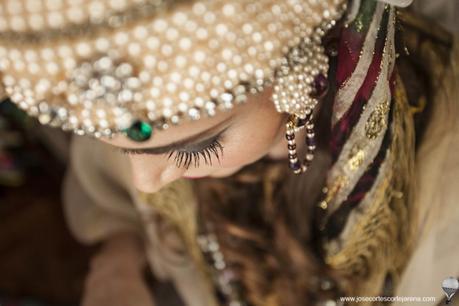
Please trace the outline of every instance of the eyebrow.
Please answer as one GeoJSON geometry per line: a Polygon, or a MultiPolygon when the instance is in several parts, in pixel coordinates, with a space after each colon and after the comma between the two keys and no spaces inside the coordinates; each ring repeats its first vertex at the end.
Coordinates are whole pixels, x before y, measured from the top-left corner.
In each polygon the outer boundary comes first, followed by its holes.
{"type": "Polygon", "coordinates": [[[222,122],[201,132],[197,134],[176,142],[163,146],[159,147],[145,148],[119,148],[123,153],[142,154],[159,155],[168,153],[185,148],[192,145],[198,147],[201,145],[207,144],[210,140],[214,140],[215,137],[223,133],[227,128],[224,129],[218,133],[219,134],[214,135],[215,131],[219,129],[233,119],[233,115],[222,122]],[[207,138],[203,138],[207,136],[207,138]]]}

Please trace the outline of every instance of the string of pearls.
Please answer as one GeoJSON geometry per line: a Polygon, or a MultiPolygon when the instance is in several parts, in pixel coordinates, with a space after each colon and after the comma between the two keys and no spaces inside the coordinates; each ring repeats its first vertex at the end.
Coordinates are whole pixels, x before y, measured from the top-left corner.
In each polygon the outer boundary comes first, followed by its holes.
{"type": "Polygon", "coordinates": [[[314,158],[314,154],[316,147],[313,114],[315,108],[319,102],[326,94],[329,87],[327,77],[328,76],[329,64],[328,58],[322,45],[322,38],[336,23],[337,15],[327,17],[322,24],[314,30],[308,30],[309,35],[302,38],[302,42],[290,49],[287,55],[282,61],[281,66],[276,70],[273,94],[273,100],[276,107],[279,112],[285,112],[291,114],[286,126],[286,136],[289,162],[289,166],[295,174],[301,174],[306,172],[311,163],[314,158]],[[295,133],[306,128],[306,153],[304,158],[301,162],[298,157],[296,138],[295,133]]]}
{"type": "Polygon", "coordinates": [[[0,39],[14,32],[15,39],[1,42],[0,51],[0,69],[5,90],[13,102],[33,116],[37,116],[43,124],[49,124],[81,134],[89,134],[97,137],[110,136],[131,126],[139,120],[150,122],[153,128],[164,129],[187,120],[194,120],[215,115],[218,111],[231,109],[237,104],[246,102],[248,94],[258,93],[274,82],[276,68],[280,66],[288,51],[311,33],[311,28],[321,20],[336,17],[341,10],[341,1],[291,0],[279,3],[273,0],[261,0],[254,2],[239,0],[228,2],[223,0],[207,1],[166,1],[170,8],[152,17],[139,8],[149,7],[157,9],[161,6],[157,0],[98,0],[89,2],[85,0],[34,0],[35,4],[28,0],[2,2],[0,15],[7,24],[0,25],[0,39]],[[40,17],[46,20],[41,26],[33,25],[40,17]],[[104,13],[97,18],[90,6],[104,13]],[[115,1],[126,4],[113,7],[115,1]],[[106,24],[107,19],[120,21],[106,24]],[[24,28],[13,24],[25,23],[24,28]],[[50,37],[48,29],[55,29],[50,37]]]}

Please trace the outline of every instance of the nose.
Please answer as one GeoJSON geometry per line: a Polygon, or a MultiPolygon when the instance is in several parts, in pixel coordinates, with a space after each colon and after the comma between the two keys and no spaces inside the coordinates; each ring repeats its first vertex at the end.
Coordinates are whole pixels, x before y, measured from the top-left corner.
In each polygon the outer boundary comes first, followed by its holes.
{"type": "Polygon", "coordinates": [[[163,186],[173,182],[174,181],[181,178],[184,174],[187,171],[183,168],[179,168],[175,165],[167,165],[163,170],[160,177],[161,182],[163,186]]]}
{"type": "Polygon", "coordinates": [[[178,168],[174,165],[172,165],[163,160],[159,156],[158,158],[149,156],[134,155],[129,157],[132,169],[132,174],[134,186],[139,190],[146,193],[153,193],[159,191],[164,186],[182,177],[185,171],[184,169],[178,168]]]}

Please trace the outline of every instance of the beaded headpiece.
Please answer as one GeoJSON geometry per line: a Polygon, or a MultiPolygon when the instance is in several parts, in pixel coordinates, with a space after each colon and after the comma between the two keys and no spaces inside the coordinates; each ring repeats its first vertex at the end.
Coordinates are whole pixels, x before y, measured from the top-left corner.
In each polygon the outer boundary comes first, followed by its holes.
{"type": "Polygon", "coordinates": [[[290,0],[286,1],[264,0],[253,1],[241,0],[186,1],[150,0],[13,0],[0,3],[0,68],[5,91],[13,102],[43,123],[74,131],[78,134],[88,134],[100,137],[127,130],[130,137],[139,141],[149,139],[153,129],[164,129],[185,120],[197,120],[206,116],[212,116],[219,110],[231,109],[234,105],[245,101],[248,94],[260,92],[266,85],[274,85],[273,99],[278,110],[306,118],[316,103],[315,98],[310,96],[319,75],[323,75],[329,66],[320,46],[321,37],[340,15],[343,10],[343,0],[290,0]]]}

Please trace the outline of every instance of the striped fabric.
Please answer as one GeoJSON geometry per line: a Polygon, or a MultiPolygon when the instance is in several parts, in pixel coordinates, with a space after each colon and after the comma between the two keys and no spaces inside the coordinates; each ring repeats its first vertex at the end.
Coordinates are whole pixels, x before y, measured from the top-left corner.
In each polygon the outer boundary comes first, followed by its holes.
{"type": "Polygon", "coordinates": [[[348,19],[349,23],[343,30],[339,47],[338,64],[335,86],[338,88],[333,107],[332,124],[332,131],[330,143],[330,149],[334,163],[328,172],[327,183],[328,190],[333,190],[333,194],[329,198],[325,219],[327,225],[329,238],[338,236],[345,225],[349,215],[371,189],[380,174],[379,169],[385,160],[387,149],[391,143],[390,124],[390,113],[392,102],[392,80],[394,76],[395,54],[395,8],[381,2],[363,0],[354,1],[354,5],[359,5],[358,9],[351,7],[348,19]],[[386,104],[388,110],[380,117],[386,123],[375,137],[370,137],[364,132],[372,116],[386,104]],[[337,189],[334,185],[337,181],[341,181],[341,185],[337,189]]]}

